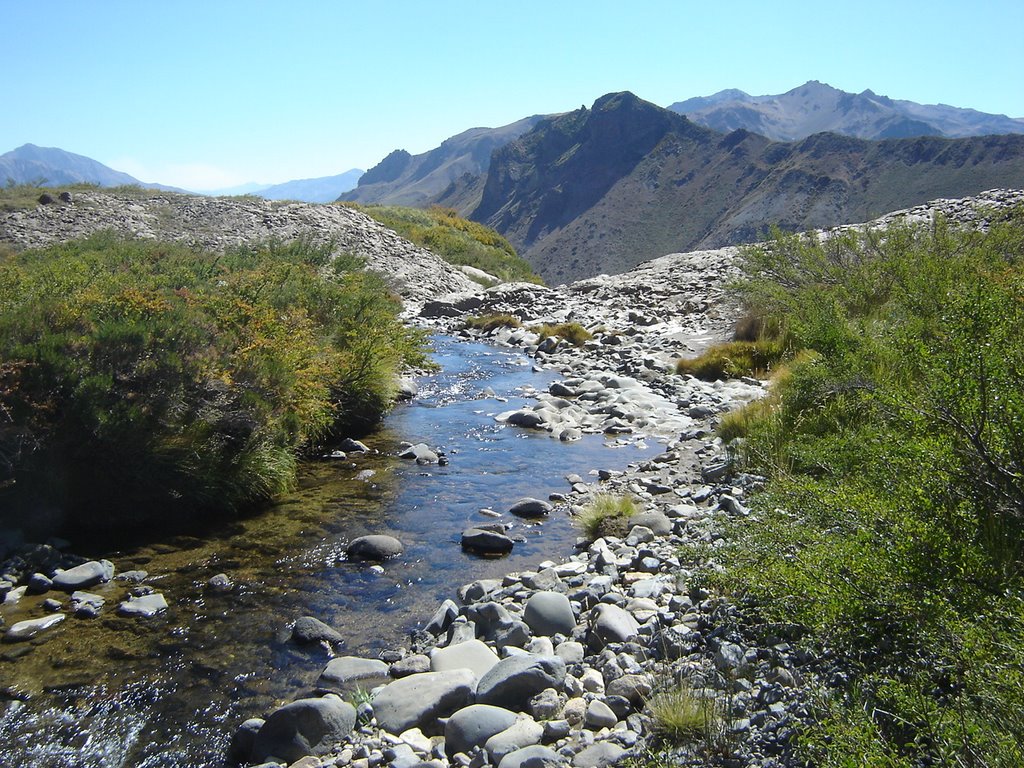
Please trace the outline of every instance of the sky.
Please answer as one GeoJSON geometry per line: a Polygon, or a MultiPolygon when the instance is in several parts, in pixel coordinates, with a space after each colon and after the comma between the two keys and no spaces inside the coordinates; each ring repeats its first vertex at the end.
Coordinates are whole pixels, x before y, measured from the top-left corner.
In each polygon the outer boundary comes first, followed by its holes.
{"type": "Polygon", "coordinates": [[[869,89],[888,97],[1024,117],[1024,3],[1019,0],[860,0],[856,2],[702,1],[511,0],[239,1],[0,0],[0,106],[0,155],[27,142],[85,155],[143,180],[199,190],[335,175],[353,168],[369,169],[397,147],[418,154],[471,127],[505,125],[528,115],[562,112],[587,105],[605,93],[627,90],[661,106],[734,87],[755,95],[783,93],[813,79],[853,93],[869,89]]]}

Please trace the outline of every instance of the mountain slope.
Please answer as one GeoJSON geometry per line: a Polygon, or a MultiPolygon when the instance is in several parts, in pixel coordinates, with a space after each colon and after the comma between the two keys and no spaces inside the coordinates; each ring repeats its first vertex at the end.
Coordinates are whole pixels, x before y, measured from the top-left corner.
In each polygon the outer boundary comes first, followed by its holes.
{"type": "Polygon", "coordinates": [[[0,156],[0,183],[31,184],[45,186],[56,186],[80,183],[88,183],[106,187],[126,185],[135,185],[147,188],[174,190],[173,187],[142,182],[128,174],[114,170],[90,158],[55,148],[45,148],[30,144],[26,144],[0,156]]]}
{"type": "Polygon", "coordinates": [[[332,176],[298,180],[294,180],[256,190],[251,193],[269,200],[295,200],[307,202],[319,202],[324,203],[334,201],[342,194],[351,190],[355,187],[363,173],[362,169],[352,169],[344,173],[332,176]]]}
{"type": "Polygon", "coordinates": [[[453,182],[468,174],[472,177],[486,171],[493,150],[506,144],[532,128],[542,117],[532,116],[499,128],[473,128],[448,139],[433,150],[414,156],[403,150],[396,150],[362,176],[356,188],[342,195],[337,199],[354,202],[412,206],[421,206],[447,189],[453,182]]]}
{"type": "Polygon", "coordinates": [[[810,82],[779,95],[752,96],[736,89],[725,90],[711,96],[694,98],[672,104],[668,109],[685,115],[695,122],[722,132],[744,129],[781,141],[790,141],[827,131],[868,139],[902,138],[931,135],[951,137],[963,137],[1024,132],[1024,120],[943,105],[923,105],[904,100],[894,100],[867,90],[859,94],[848,93],[817,81],[810,82]]]}
{"type": "MultiPolygon", "coordinates": [[[[599,98],[593,107],[549,118],[515,141],[495,151],[486,176],[479,182],[483,196],[470,217],[500,231],[549,283],[566,282],[602,273],[619,273],[645,260],[668,253],[754,241],[773,223],[789,230],[835,226],[940,197],[960,197],[995,187],[1024,187],[1024,135],[958,139],[929,137],[871,142],[826,132],[792,143],[775,142],[742,129],[724,136],[625,92],[599,98]]],[[[436,202],[449,204],[444,194],[436,202]]]]}

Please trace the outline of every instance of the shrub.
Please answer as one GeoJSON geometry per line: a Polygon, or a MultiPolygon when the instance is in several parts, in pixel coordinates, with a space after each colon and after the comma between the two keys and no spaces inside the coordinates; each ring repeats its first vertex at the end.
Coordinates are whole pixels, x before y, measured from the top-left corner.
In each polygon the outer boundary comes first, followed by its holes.
{"type": "Polygon", "coordinates": [[[5,258],[0,263],[0,391],[0,483],[6,487],[2,502],[9,510],[56,506],[78,525],[107,525],[246,508],[287,489],[294,480],[296,452],[314,449],[333,432],[370,425],[391,405],[398,368],[422,359],[422,337],[407,331],[398,320],[399,305],[376,275],[352,270],[355,260],[334,257],[331,246],[297,242],[214,255],[167,243],[121,240],[107,233],[5,258]]]}
{"type": "Polygon", "coordinates": [[[517,328],[521,326],[521,321],[517,316],[509,314],[491,314],[482,316],[473,316],[467,317],[464,323],[464,327],[468,329],[473,329],[488,332],[501,328],[517,328]]]}
{"type": "Polygon", "coordinates": [[[593,338],[592,334],[580,324],[576,322],[570,322],[553,325],[551,324],[543,324],[530,329],[536,332],[540,336],[541,340],[553,336],[561,338],[576,346],[581,346],[587,341],[593,338]]]}
{"type": "Polygon", "coordinates": [[[628,532],[628,520],[639,512],[634,499],[629,496],[617,496],[609,494],[596,494],[575,518],[574,522],[584,535],[591,539],[607,536],[622,537],[628,532]]]}
{"type": "Polygon", "coordinates": [[[756,341],[734,341],[713,346],[696,358],[678,360],[676,366],[677,375],[689,374],[701,379],[711,381],[744,376],[764,376],[781,361],[784,355],[784,347],[780,341],[763,339],[756,341]]]}
{"type": "Polygon", "coordinates": [[[701,741],[706,744],[712,744],[722,727],[722,718],[714,699],[697,695],[685,685],[679,684],[654,695],[646,704],[652,721],[651,727],[653,733],[659,740],[675,744],[683,744],[701,741]]]}

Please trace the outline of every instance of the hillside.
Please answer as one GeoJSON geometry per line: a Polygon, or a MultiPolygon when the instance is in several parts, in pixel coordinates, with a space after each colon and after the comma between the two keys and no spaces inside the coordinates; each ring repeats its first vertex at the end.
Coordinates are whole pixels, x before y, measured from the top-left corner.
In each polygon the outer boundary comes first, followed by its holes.
{"type": "MultiPolygon", "coordinates": [[[[361,177],[355,189],[340,196],[340,200],[362,203],[376,203],[388,205],[423,206],[442,193],[455,181],[465,176],[474,177],[486,171],[493,150],[505,145],[529,130],[541,120],[541,116],[532,116],[498,128],[472,128],[448,139],[434,149],[414,156],[404,150],[395,150],[361,177]]],[[[465,205],[452,207],[463,209],[465,205]]]]}
{"type": "MultiPolygon", "coordinates": [[[[647,259],[670,253],[754,241],[764,235],[770,222],[792,231],[866,220],[892,209],[911,206],[934,198],[965,196],[995,187],[1020,187],[1024,182],[1024,135],[1014,135],[951,139],[932,137],[872,141],[825,133],[785,144],[740,129],[725,136],[628,93],[604,95],[592,107],[541,120],[531,131],[494,152],[488,172],[472,182],[482,188],[480,202],[468,215],[502,233],[549,283],[567,282],[605,272],[618,274],[647,259]]],[[[434,202],[454,206],[455,185],[434,202]]]]}
{"type": "Polygon", "coordinates": [[[106,187],[129,185],[158,189],[173,190],[174,188],[163,185],[145,183],[127,174],[113,169],[93,159],[56,148],[39,147],[32,144],[26,144],[0,156],[0,182],[9,186],[13,184],[28,184],[44,186],[56,186],[85,183],[106,187]]]}
{"type": "Polygon", "coordinates": [[[829,131],[865,139],[903,138],[929,135],[951,137],[963,137],[1024,132],[1024,120],[943,105],[924,105],[905,100],[894,100],[867,90],[858,94],[848,93],[817,81],[810,81],[783,94],[756,96],[734,89],[725,90],[707,97],[696,97],[670,105],[668,109],[685,115],[695,122],[722,132],[744,129],[781,141],[798,140],[820,132],[829,131]]]}
{"type": "Polygon", "coordinates": [[[331,176],[289,181],[253,191],[251,193],[269,200],[293,200],[324,203],[334,201],[342,194],[354,188],[364,172],[360,169],[352,169],[341,174],[331,176]]]}

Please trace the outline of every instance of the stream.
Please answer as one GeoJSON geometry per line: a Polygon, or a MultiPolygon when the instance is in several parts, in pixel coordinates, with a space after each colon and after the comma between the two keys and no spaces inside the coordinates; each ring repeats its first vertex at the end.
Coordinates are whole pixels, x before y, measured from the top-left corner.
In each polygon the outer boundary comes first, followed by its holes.
{"type": "MultiPolygon", "coordinates": [[[[418,398],[395,408],[378,431],[364,439],[372,454],[305,464],[297,490],[260,514],[154,542],[73,542],[72,552],[113,561],[119,571],[143,569],[150,573],[146,583],[163,592],[171,608],[151,619],[123,618],[114,611],[129,586],[118,581],[90,590],[108,599],[99,619],[69,618],[31,643],[4,646],[0,670],[0,765],[54,768],[189,768],[226,765],[223,757],[230,734],[246,718],[265,715],[277,705],[309,691],[329,657],[322,647],[299,647],[290,641],[290,623],[302,615],[315,616],[339,631],[347,642],[336,653],[375,656],[381,649],[399,647],[460,584],[534,567],[545,559],[560,559],[571,551],[576,534],[562,509],[539,525],[509,517],[505,510],[518,498],[567,491],[566,474],[620,468],[645,456],[644,443],[589,435],[574,443],[561,443],[547,434],[497,424],[493,415],[527,403],[526,388],[546,389],[556,374],[532,371],[529,359],[516,352],[439,336],[433,338],[439,373],[421,378],[418,398]],[[521,539],[508,558],[488,559],[465,554],[459,544],[462,529],[493,520],[479,511],[490,507],[515,524],[510,534],[521,539]],[[387,533],[403,541],[406,553],[378,569],[345,559],[347,542],[366,533],[387,533]],[[402,440],[425,443],[448,454],[449,466],[421,466],[392,457],[402,440]],[[215,593],[205,588],[210,576],[225,572],[236,586],[228,593],[215,593]],[[374,472],[369,479],[356,478],[364,469],[374,472]]],[[[67,597],[52,592],[0,608],[8,624],[43,614],[44,597],[67,597]]]]}

